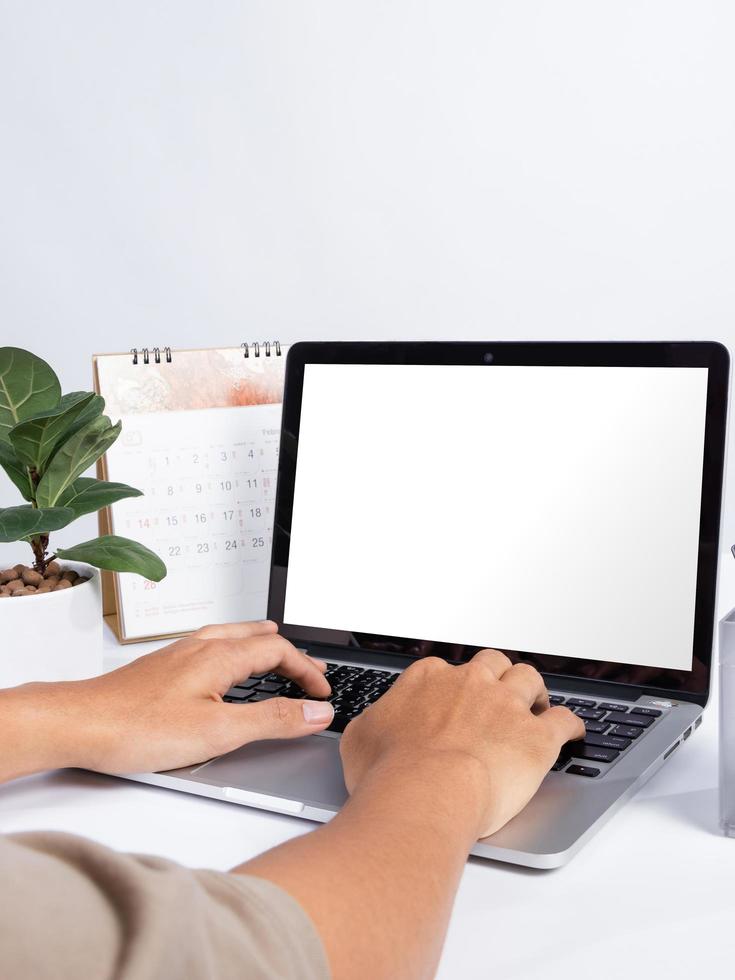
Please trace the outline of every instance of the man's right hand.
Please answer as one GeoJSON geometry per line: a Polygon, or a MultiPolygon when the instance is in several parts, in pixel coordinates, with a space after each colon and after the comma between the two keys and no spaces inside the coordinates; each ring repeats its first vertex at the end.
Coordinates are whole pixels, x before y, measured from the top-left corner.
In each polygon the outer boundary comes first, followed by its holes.
{"type": "Polygon", "coordinates": [[[583,721],[564,707],[551,708],[541,676],[531,666],[515,665],[500,651],[484,650],[465,665],[455,667],[435,658],[421,659],[407,668],[389,691],[347,726],[340,743],[346,784],[352,796],[340,813],[313,834],[303,835],[241,866],[237,871],[263,877],[287,890],[307,911],[322,937],[335,980],[376,980],[399,977],[403,980],[424,980],[436,971],[454,895],[468,854],[475,841],[499,829],[526,805],[555,761],[564,742],[584,735],[583,721]]]}
{"type": "Polygon", "coordinates": [[[565,707],[550,707],[543,679],[533,666],[513,663],[498,650],[482,650],[466,665],[452,666],[437,658],[422,659],[409,666],[387,694],[347,726],[340,743],[347,788],[352,794],[366,776],[379,771],[404,769],[416,773],[424,761],[433,765],[464,767],[473,778],[477,803],[477,838],[488,836],[502,827],[528,803],[558,756],[563,743],[585,736],[584,722],[565,707]]]}

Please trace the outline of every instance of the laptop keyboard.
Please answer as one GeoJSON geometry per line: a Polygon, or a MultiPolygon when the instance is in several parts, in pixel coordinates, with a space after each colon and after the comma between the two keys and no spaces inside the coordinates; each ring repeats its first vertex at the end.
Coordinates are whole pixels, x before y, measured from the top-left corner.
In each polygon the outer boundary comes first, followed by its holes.
{"type": "MultiPolygon", "coordinates": [[[[328,663],[325,675],[332,688],[332,694],[328,699],[334,707],[335,716],[327,731],[342,733],[350,721],[387,691],[399,676],[399,672],[332,663],[328,663]]],[[[278,696],[300,699],[310,698],[297,683],[273,673],[253,676],[232,688],[223,700],[248,703],[278,696]]]]}
{"type": "MultiPolygon", "coordinates": [[[[550,692],[550,704],[565,705],[584,721],[586,732],[584,739],[566,743],[551,771],[591,778],[599,776],[640,738],[644,736],[663,713],[660,709],[621,702],[601,701],[550,692]]],[[[350,721],[384,694],[399,677],[399,672],[328,662],[325,675],[332,688],[332,694],[328,699],[334,707],[335,716],[327,731],[342,733],[350,721]]],[[[230,688],[223,700],[232,703],[252,703],[278,696],[300,699],[310,698],[299,685],[275,673],[263,673],[249,678],[230,688]]]]}
{"type": "Polygon", "coordinates": [[[583,719],[586,730],[584,739],[566,743],[551,770],[591,778],[601,775],[604,770],[598,765],[585,765],[584,763],[602,763],[606,767],[613,763],[640,738],[644,736],[651,727],[663,713],[662,709],[619,702],[599,701],[550,693],[550,704],[555,705],[565,705],[583,719]]]}

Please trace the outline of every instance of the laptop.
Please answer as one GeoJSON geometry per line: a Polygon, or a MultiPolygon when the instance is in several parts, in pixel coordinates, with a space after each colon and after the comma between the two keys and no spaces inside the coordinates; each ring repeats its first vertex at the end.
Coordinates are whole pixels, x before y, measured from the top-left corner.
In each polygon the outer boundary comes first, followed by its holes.
{"type": "MultiPolygon", "coordinates": [[[[255,743],[201,765],[133,778],[157,785],[317,821],[328,821],[346,801],[338,742],[349,721],[384,694],[409,664],[429,654],[459,665],[483,647],[495,647],[541,670],[554,704],[566,704],[585,721],[586,737],[565,747],[530,804],[500,831],[474,844],[473,855],[538,868],[562,866],[697,730],[709,697],[729,372],[729,353],[717,343],[300,343],[290,349],[287,364],[268,611],[292,643],[327,661],[336,715],[330,730],[298,740],[255,743]]],[[[225,695],[235,705],[276,696],[303,697],[297,685],[274,673],[244,679],[225,695]]]]}

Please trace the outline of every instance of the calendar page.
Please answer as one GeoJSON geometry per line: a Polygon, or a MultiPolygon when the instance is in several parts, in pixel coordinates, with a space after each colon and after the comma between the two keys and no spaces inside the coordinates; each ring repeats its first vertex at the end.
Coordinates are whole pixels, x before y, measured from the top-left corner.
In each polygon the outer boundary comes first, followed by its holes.
{"type": "Polygon", "coordinates": [[[122,433],[105,457],[105,478],[130,484],[143,492],[143,496],[121,500],[110,509],[110,531],[142,542],[162,557],[169,571],[165,579],[157,584],[130,574],[116,575],[116,598],[121,636],[126,640],[188,632],[208,623],[265,618],[279,445],[284,355],[268,358],[235,348],[216,351],[173,352],[169,361],[134,364],[130,355],[114,355],[97,358],[98,388],[106,400],[106,413],[123,422],[122,433]]]}

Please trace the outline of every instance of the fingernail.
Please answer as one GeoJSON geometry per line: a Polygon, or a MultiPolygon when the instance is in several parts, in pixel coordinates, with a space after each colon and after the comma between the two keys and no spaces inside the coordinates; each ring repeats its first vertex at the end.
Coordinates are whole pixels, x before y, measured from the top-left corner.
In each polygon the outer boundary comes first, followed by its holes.
{"type": "Polygon", "coordinates": [[[319,724],[331,721],[334,714],[334,710],[330,702],[308,701],[303,701],[302,708],[304,717],[307,723],[312,724],[319,724]]]}

